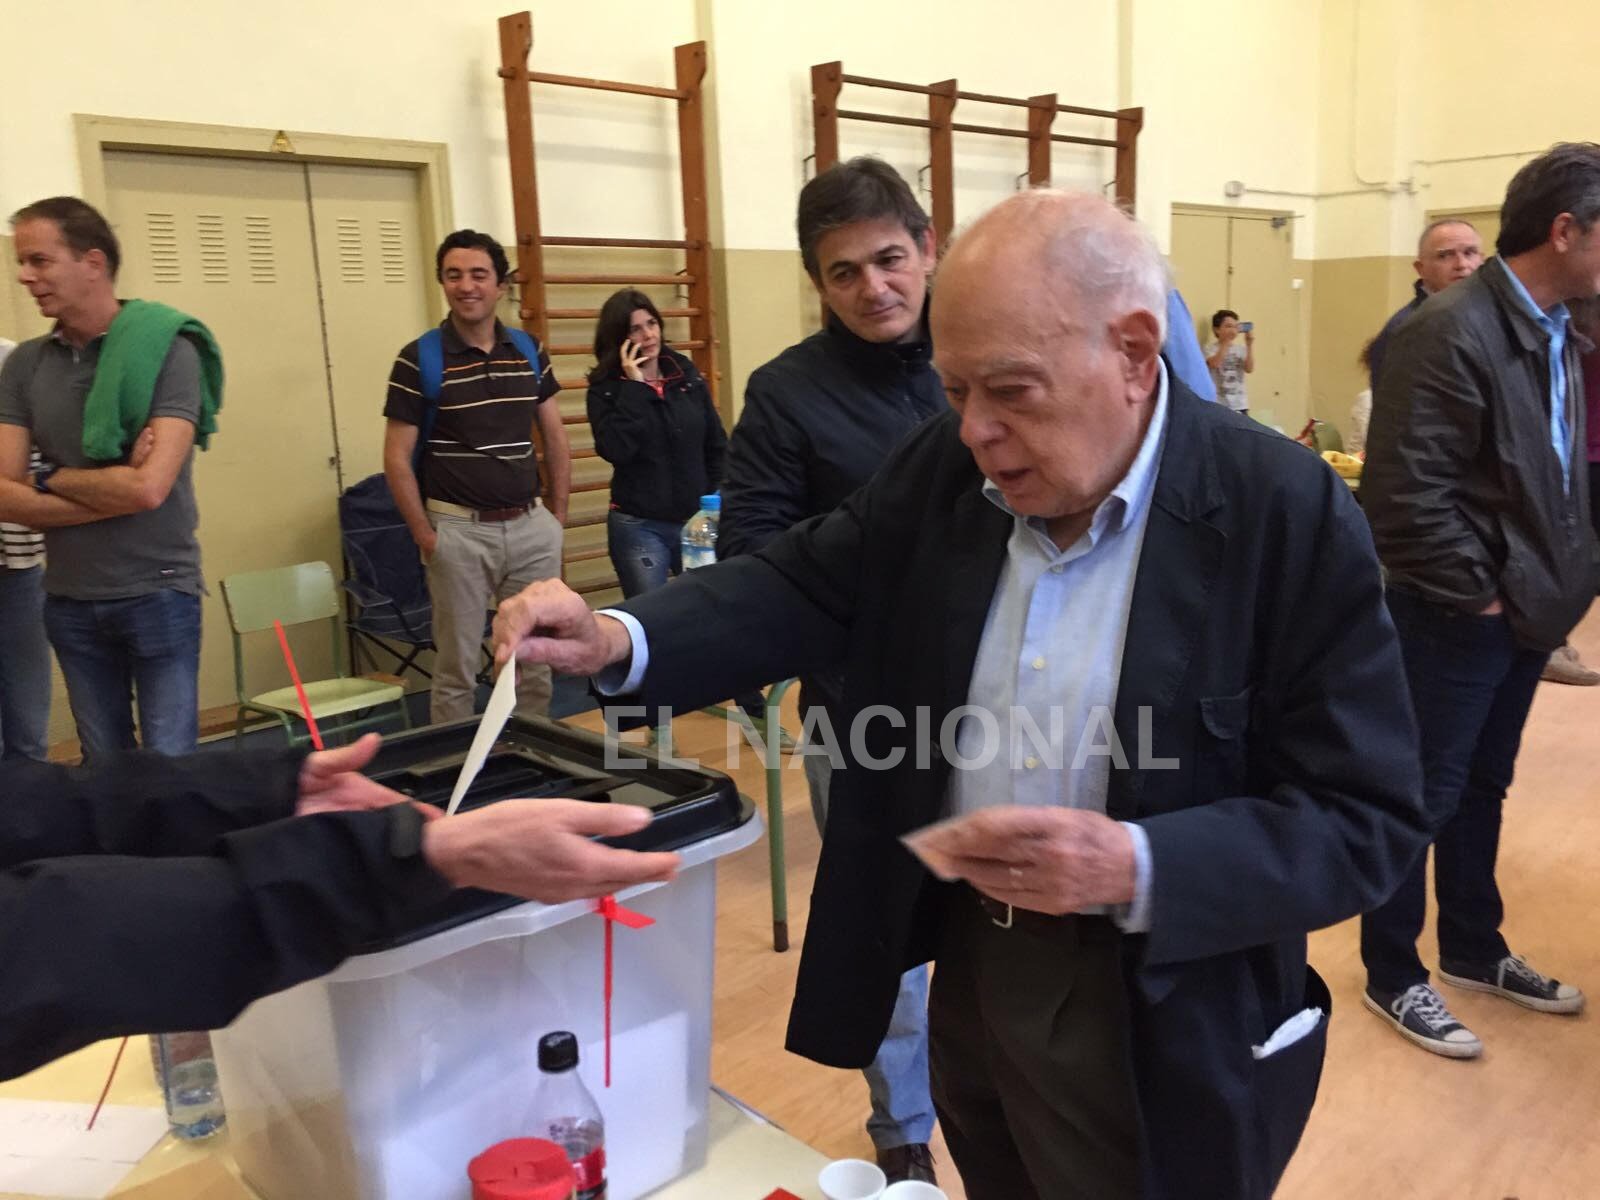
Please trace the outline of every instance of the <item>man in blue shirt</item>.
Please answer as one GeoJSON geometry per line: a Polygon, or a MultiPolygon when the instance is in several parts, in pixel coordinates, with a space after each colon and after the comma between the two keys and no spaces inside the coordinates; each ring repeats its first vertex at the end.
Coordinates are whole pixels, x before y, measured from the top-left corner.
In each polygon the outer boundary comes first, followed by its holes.
{"type": "MultiPolygon", "coordinates": [[[[1600,293],[1600,144],[1561,144],[1517,172],[1505,197],[1496,260],[1428,300],[1398,328],[1377,382],[1362,488],[1363,502],[1387,576],[1388,606],[1399,632],[1421,741],[1426,805],[1434,832],[1440,976],[1455,987],[1497,995],[1536,1012],[1572,1014],[1583,1009],[1584,993],[1537,970],[1510,950],[1500,930],[1504,910],[1495,875],[1503,803],[1540,672],[1594,600],[1596,578],[1584,456],[1585,422],[1576,342],[1568,337],[1566,300],[1600,293]]],[[[1482,1053],[1482,1041],[1453,1016],[1416,952],[1426,909],[1426,860],[1422,855],[1389,901],[1363,918],[1362,953],[1368,976],[1365,1004],[1415,1044],[1445,1057],[1470,1058],[1482,1053]]]]}

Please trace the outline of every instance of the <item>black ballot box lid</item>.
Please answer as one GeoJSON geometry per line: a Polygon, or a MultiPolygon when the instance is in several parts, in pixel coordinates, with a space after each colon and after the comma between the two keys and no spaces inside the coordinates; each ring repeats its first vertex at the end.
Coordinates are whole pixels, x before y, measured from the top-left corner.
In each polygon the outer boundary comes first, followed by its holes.
{"type": "MultiPolygon", "coordinates": [[[[599,735],[548,720],[511,717],[457,811],[469,811],[512,798],[570,798],[598,803],[639,805],[653,810],[653,822],[635,834],[597,839],[604,844],[641,851],[675,850],[739,827],[752,818],[753,809],[727,774],[664,760],[648,747],[607,742],[599,735]]],[[[365,774],[421,803],[445,808],[479,724],[476,718],[388,737],[365,774]]],[[[360,947],[359,954],[386,950],[525,902],[519,898],[475,889],[460,889],[395,937],[360,947]]]]}

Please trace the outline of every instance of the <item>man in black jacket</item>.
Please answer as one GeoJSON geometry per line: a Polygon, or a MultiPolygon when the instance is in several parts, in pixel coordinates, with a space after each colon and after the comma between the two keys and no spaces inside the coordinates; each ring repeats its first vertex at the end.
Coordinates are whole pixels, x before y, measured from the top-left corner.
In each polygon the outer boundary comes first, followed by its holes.
{"type": "MultiPolygon", "coordinates": [[[[826,169],[802,188],[797,225],[802,261],[828,311],[825,327],[752,373],[727,457],[718,545],[720,559],[755,552],[806,518],[830,512],[870,478],[895,446],[916,426],[945,407],[942,387],[932,364],[926,312],[929,275],[935,262],[935,230],[903,179],[879,158],[859,157],[826,169]]],[[[884,1043],[866,1073],[872,1112],[866,1126],[890,1181],[934,1178],[928,1146],[935,1118],[928,1085],[925,968],[907,972],[884,1043]]],[[[826,824],[841,682],[836,663],[805,673],[801,701],[808,740],[802,759],[818,829],[826,824]]]]}
{"type": "MultiPolygon", "coordinates": [[[[1375,396],[1361,495],[1388,576],[1387,604],[1399,631],[1421,738],[1426,800],[1433,828],[1441,978],[1458,987],[1496,995],[1537,1011],[1575,1014],[1585,1003],[1581,990],[1548,977],[1511,952],[1500,931],[1504,908],[1494,875],[1503,803],[1540,672],[1595,596],[1594,537],[1588,520],[1585,421],[1579,352],[1563,301],[1600,292],[1600,144],[1562,144],[1518,170],[1505,195],[1497,259],[1427,301],[1396,332],[1375,396]]],[[[1431,986],[1415,945],[1425,920],[1425,853],[1387,904],[1363,917],[1362,952],[1368,975],[1365,1004],[1421,1047],[1446,1057],[1475,1058],[1483,1047],[1431,986]]]]}
{"type": "Polygon", "coordinates": [[[402,931],[456,887],[478,887],[556,903],[671,876],[677,855],[637,854],[596,845],[587,836],[632,833],[649,822],[646,809],[551,799],[508,801],[443,818],[358,774],[379,747],[376,734],[352,746],[308,755],[292,751],[197,754],[180,758],[126,753],[78,770],[28,760],[0,762],[0,1079],[11,1078],[98,1039],[132,1033],[221,1028],[255,999],[330,972],[359,946],[402,931]]]}
{"type": "Polygon", "coordinates": [[[538,658],[573,674],[610,670],[596,683],[637,703],[692,708],[751,681],[844,661],[847,769],[837,771],[789,1031],[789,1049],[833,1066],[860,1066],[877,1050],[904,968],[937,956],[928,1024],[940,1122],[971,1200],[1268,1200],[1314,1102],[1326,1041],[1329,992],[1306,963],[1306,933],[1382,902],[1425,840],[1415,739],[1400,656],[1364,518],[1341,480],[1291,441],[1193,395],[1159,361],[1167,277],[1152,238],[1101,197],[1030,192],[1006,201],[955,243],[943,265],[931,323],[953,412],[925,424],[836,512],[803,524],[756,553],[708,567],[599,617],[561,583],[540,583],[499,608],[496,654],[538,658]],[[906,852],[900,837],[959,812],[966,834],[946,885],[906,852]],[[970,753],[966,730],[994,722],[1002,754],[970,753]]]}

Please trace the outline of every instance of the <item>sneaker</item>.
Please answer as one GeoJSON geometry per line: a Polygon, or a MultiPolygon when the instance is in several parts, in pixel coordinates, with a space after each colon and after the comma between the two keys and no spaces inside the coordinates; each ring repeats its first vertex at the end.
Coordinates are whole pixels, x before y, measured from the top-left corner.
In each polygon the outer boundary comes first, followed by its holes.
{"type": "Polygon", "coordinates": [[[1482,1054],[1483,1047],[1479,1038],[1454,1018],[1438,992],[1423,982],[1398,993],[1377,992],[1369,985],[1362,998],[1366,1007],[1392,1024],[1402,1036],[1432,1053],[1451,1058],[1475,1058],[1482,1054]]]}
{"type": "Polygon", "coordinates": [[[1528,1008],[1543,1012],[1574,1015],[1584,1009],[1585,997],[1579,988],[1540,974],[1517,955],[1509,955],[1495,963],[1481,967],[1462,964],[1440,965],[1440,978],[1456,987],[1495,994],[1528,1008]]]}
{"type": "Polygon", "coordinates": [[[1600,671],[1596,671],[1583,664],[1574,647],[1569,642],[1551,653],[1541,675],[1542,680],[1577,686],[1593,686],[1600,683],[1600,671]]]}

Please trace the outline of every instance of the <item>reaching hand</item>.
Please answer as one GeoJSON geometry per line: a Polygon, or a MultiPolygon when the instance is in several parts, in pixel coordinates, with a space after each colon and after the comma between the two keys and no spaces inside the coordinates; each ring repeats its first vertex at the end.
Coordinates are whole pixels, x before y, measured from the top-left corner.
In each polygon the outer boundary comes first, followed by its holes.
{"type": "Polygon", "coordinates": [[[671,880],[679,864],[679,856],[672,853],[642,853],[607,847],[590,840],[592,836],[620,836],[640,830],[650,823],[649,809],[614,803],[559,799],[521,799],[503,801],[431,823],[423,832],[423,853],[432,867],[457,887],[476,887],[553,904],[575,899],[603,896],[641,883],[671,880]]]}
{"type": "Polygon", "coordinates": [[[514,654],[522,662],[547,665],[564,674],[591,675],[630,656],[632,647],[625,629],[612,618],[597,618],[583,598],[557,579],[540,580],[499,606],[492,626],[496,664],[502,664],[514,654]]]}
{"type": "MultiPolygon", "coordinates": [[[[294,812],[298,816],[329,812],[354,811],[383,808],[396,803],[407,802],[409,798],[362,775],[360,770],[372,761],[381,743],[381,737],[375,733],[369,733],[350,746],[311,753],[304,761],[299,778],[299,798],[294,812]]],[[[440,816],[439,809],[426,805],[417,805],[427,819],[440,816]]]]}

